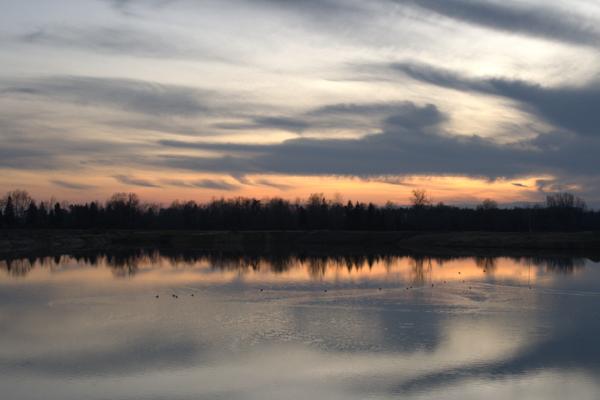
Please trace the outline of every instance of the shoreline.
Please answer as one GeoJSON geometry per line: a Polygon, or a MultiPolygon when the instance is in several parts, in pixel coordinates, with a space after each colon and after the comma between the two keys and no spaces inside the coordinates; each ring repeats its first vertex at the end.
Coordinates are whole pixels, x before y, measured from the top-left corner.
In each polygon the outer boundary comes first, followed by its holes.
{"type": "Polygon", "coordinates": [[[305,252],[312,253],[346,252],[353,253],[378,252],[397,252],[461,254],[512,254],[534,252],[551,252],[561,254],[589,254],[596,259],[600,253],[600,232],[539,232],[535,233],[507,232],[457,232],[381,231],[241,231],[237,232],[215,231],[66,230],[0,230],[0,256],[54,255],[92,251],[108,252],[124,249],[167,249],[171,251],[207,251],[265,253],[305,252]]]}

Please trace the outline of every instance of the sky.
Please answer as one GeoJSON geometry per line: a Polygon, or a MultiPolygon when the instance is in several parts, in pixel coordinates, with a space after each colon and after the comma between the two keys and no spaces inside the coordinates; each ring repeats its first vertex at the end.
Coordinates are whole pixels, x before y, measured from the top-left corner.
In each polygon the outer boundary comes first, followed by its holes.
{"type": "Polygon", "coordinates": [[[443,0],[36,0],[22,1],[0,0],[0,189],[26,189],[35,197],[81,201],[106,199],[114,192],[137,192],[144,200],[167,203],[176,199],[206,200],[234,196],[304,198],[313,192],[353,200],[406,204],[413,189],[425,188],[433,200],[453,204],[475,204],[490,197],[504,204],[540,202],[548,192],[572,191],[595,207],[600,206],[600,4],[595,0],[443,0]]]}

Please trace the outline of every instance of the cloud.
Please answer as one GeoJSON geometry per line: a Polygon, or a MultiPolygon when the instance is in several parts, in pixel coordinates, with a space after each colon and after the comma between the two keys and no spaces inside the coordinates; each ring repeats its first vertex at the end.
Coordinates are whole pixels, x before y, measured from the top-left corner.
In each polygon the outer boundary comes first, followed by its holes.
{"type": "Polygon", "coordinates": [[[545,2],[540,4],[511,1],[502,1],[444,0],[389,0],[395,3],[429,13],[432,13],[460,21],[512,34],[516,33],[546,39],[563,42],[570,44],[598,47],[600,42],[600,31],[597,20],[589,19],[586,15],[578,14],[564,8],[552,7],[553,3],[545,2]]]}
{"type": "Polygon", "coordinates": [[[288,117],[266,116],[257,116],[246,122],[231,122],[214,124],[215,127],[228,130],[248,130],[267,129],[271,129],[295,132],[301,132],[307,129],[310,125],[308,121],[288,117]]]}
{"type": "MultiPolygon", "coordinates": [[[[386,119],[380,132],[355,139],[319,139],[303,138],[288,140],[278,144],[255,145],[172,141],[160,140],[159,145],[180,149],[210,151],[222,154],[214,157],[167,154],[158,161],[171,168],[206,172],[236,174],[248,174],[269,173],[274,174],[356,176],[373,179],[389,176],[444,176],[453,175],[492,179],[526,177],[549,174],[561,179],[576,181],[597,174],[598,167],[596,149],[600,148],[600,138],[570,134],[558,131],[518,142],[503,144],[478,136],[464,136],[452,135],[444,130],[448,116],[433,105],[418,105],[411,103],[405,103],[396,109],[396,113],[386,119]]],[[[389,183],[401,183],[387,179],[389,183]]]]}
{"type": "MultiPolygon", "coordinates": [[[[231,3],[240,8],[252,7],[256,8],[262,12],[277,13],[283,12],[304,17],[309,20],[322,20],[329,21],[339,19],[342,17],[348,18],[349,15],[354,15],[364,10],[360,1],[344,0],[305,0],[301,1],[291,0],[232,0],[231,3]]],[[[206,8],[206,3],[193,0],[102,0],[108,3],[116,10],[125,15],[136,16],[135,9],[143,7],[158,10],[166,8],[164,7],[186,6],[206,8]]]]}
{"type": "Polygon", "coordinates": [[[161,187],[161,186],[148,180],[139,178],[131,177],[124,175],[116,175],[112,177],[122,184],[136,186],[152,188],[157,188],[161,187]]]}
{"type": "Polygon", "coordinates": [[[0,168],[5,168],[25,170],[50,169],[54,169],[58,167],[58,160],[46,151],[29,146],[21,146],[4,143],[0,143],[0,168]]]}
{"type": "Polygon", "coordinates": [[[234,191],[240,189],[240,186],[230,183],[224,180],[214,179],[204,179],[192,181],[175,180],[171,179],[169,180],[162,180],[165,184],[178,187],[191,188],[199,188],[216,190],[229,191],[234,191]]]}
{"type": "Polygon", "coordinates": [[[167,40],[165,33],[158,35],[150,31],[145,31],[122,26],[98,27],[75,27],[51,26],[33,30],[16,37],[17,42],[23,44],[70,48],[74,49],[112,54],[153,58],[199,59],[207,61],[214,61],[227,62],[232,61],[219,52],[201,43],[197,43],[170,33],[167,40]]]}
{"type": "Polygon", "coordinates": [[[233,178],[240,183],[244,185],[255,186],[263,186],[268,187],[275,188],[282,191],[288,190],[292,188],[292,186],[285,184],[274,182],[270,180],[265,178],[261,178],[253,180],[249,179],[249,178],[242,174],[231,174],[232,178],[233,178]]]}
{"type": "Polygon", "coordinates": [[[257,185],[263,186],[270,187],[283,191],[289,190],[289,189],[293,188],[293,186],[285,184],[277,183],[267,179],[261,178],[263,179],[257,179],[254,183],[257,185]]]}
{"type": "Polygon", "coordinates": [[[225,144],[164,140],[158,143],[167,147],[208,150],[225,153],[222,157],[201,157],[168,155],[163,160],[167,165],[177,168],[233,173],[270,172],[284,174],[375,176],[398,174],[406,175],[415,174],[459,174],[494,177],[520,175],[524,170],[515,159],[524,158],[529,153],[515,146],[507,147],[479,137],[455,137],[441,134],[441,125],[448,118],[433,105],[418,106],[409,102],[397,106],[396,113],[385,120],[383,132],[356,139],[312,139],[304,138],[288,140],[280,144],[266,145],[225,144]]]}
{"type": "Polygon", "coordinates": [[[46,102],[41,108],[29,102],[11,104],[3,101],[0,95],[0,102],[4,107],[0,106],[0,168],[23,170],[36,170],[42,173],[52,171],[47,177],[48,183],[58,175],[54,171],[62,170],[69,172],[76,171],[84,177],[86,173],[85,166],[102,163],[110,166],[134,164],[141,154],[155,148],[154,144],[131,140],[117,143],[108,135],[89,135],[90,130],[83,115],[83,120],[65,118],[64,110],[46,102]]]}
{"type": "Polygon", "coordinates": [[[160,370],[172,365],[185,366],[191,365],[203,350],[202,346],[189,340],[174,340],[167,338],[150,336],[152,337],[138,337],[135,342],[131,343],[118,344],[101,351],[86,351],[80,350],[71,352],[43,354],[12,359],[5,356],[0,357],[0,368],[8,370],[14,369],[16,365],[26,363],[30,366],[29,371],[46,376],[70,377],[77,376],[96,376],[100,375],[109,376],[122,376],[133,371],[138,372],[160,370]]]}
{"type": "Polygon", "coordinates": [[[192,183],[193,186],[199,188],[219,190],[230,191],[238,190],[240,187],[236,185],[227,182],[223,180],[218,180],[204,179],[202,180],[196,181],[192,183]]]}
{"type": "Polygon", "coordinates": [[[547,323],[556,328],[546,336],[514,352],[482,365],[466,365],[453,366],[430,372],[408,379],[393,388],[394,393],[401,393],[405,394],[435,389],[440,390],[451,387],[455,387],[466,379],[474,379],[494,377],[505,381],[514,376],[522,377],[534,371],[546,370],[565,371],[575,367],[591,376],[596,376],[600,371],[600,367],[597,361],[600,356],[600,349],[596,344],[596,336],[590,333],[597,331],[600,326],[596,318],[589,318],[585,313],[593,311],[593,306],[574,301],[565,297],[553,304],[553,313],[547,317],[547,323]],[[585,307],[585,311],[573,316],[571,323],[565,327],[562,323],[561,314],[568,313],[576,305],[585,307]]]}
{"type": "Polygon", "coordinates": [[[403,63],[390,65],[392,70],[400,72],[416,80],[443,87],[469,92],[476,92],[503,97],[519,102],[525,109],[559,128],[566,129],[581,135],[600,136],[600,114],[597,109],[600,102],[600,82],[590,82],[585,85],[579,86],[545,87],[537,84],[524,81],[495,78],[479,79],[466,77],[456,73],[421,64],[403,63]]]}
{"type": "MultiPolygon", "coordinates": [[[[398,7],[427,16],[441,17],[464,23],[511,34],[516,34],[570,44],[597,48],[600,41],[600,31],[597,20],[583,9],[570,6],[566,7],[559,4],[540,1],[533,2],[488,0],[484,1],[464,0],[379,0],[368,2],[345,0],[313,0],[303,1],[271,0],[237,0],[238,7],[250,7],[275,17],[284,12],[288,18],[301,18],[307,23],[332,33],[336,36],[353,34],[346,29],[349,25],[363,34],[356,37],[363,40],[370,38],[376,28],[374,24],[366,24],[365,21],[375,21],[383,16],[398,15],[398,7]]],[[[114,8],[124,14],[135,15],[133,10],[137,7],[150,7],[156,10],[167,6],[188,5],[207,7],[203,3],[181,0],[154,0],[150,1],[118,0],[110,0],[114,8]]]]}
{"type": "MultiPolygon", "coordinates": [[[[339,103],[326,105],[310,109],[306,111],[292,115],[266,116],[252,116],[248,121],[240,122],[230,122],[214,124],[216,128],[231,130],[247,130],[254,131],[258,129],[270,129],[287,131],[297,133],[314,132],[321,133],[340,130],[357,132],[363,134],[365,130],[374,129],[379,129],[384,120],[406,108],[410,108],[413,103],[405,102],[381,102],[379,103],[339,103]]],[[[408,120],[402,123],[408,124],[408,120]]]]}
{"type": "Polygon", "coordinates": [[[85,190],[94,189],[95,187],[96,186],[86,184],[71,182],[62,180],[54,179],[56,180],[51,180],[50,182],[55,185],[63,188],[75,190],[85,190]]]}
{"type": "Polygon", "coordinates": [[[0,90],[0,94],[38,96],[56,100],[56,99],[80,105],[99,106],[108,107],[124,111],[151,115],[174,116],[194,116],[207,112],[208,107],[203,100],[212,94],[198,89],[182,86],[161,84],[153,82],[129,79],[65,76],[57,76],[46,78],[41,78],[27,82],[21,82],[0,90]]]}
{"type": "Polygon", "coordinates": [[[126,13],[128,12],[128,8],[133,4],[137,2],[137,0],[101,0],[107,3],[116,10],[120,12],[126,13]]]}
{"type": "Polygon", "coordinates": [[[417,186],[415,184],[407,182],[401,177],[395,176],[376,176],[372,177],[361,178],[365,181],[370,182],[375,182],[388,184],[398,186],[413,187],[417,186]]]}

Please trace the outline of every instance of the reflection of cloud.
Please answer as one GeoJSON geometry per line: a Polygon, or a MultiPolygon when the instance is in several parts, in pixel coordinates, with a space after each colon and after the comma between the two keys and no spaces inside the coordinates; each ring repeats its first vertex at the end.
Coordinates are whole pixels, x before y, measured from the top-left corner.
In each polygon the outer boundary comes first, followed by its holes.
{"type": "MultiPolygon", "coordinates": [[[[554,398],[540,395],[543,387],[555,389],[552,369],[561,373],[560,385],[577,383],[599,372],[599,354],[594,343],[600,322],[591,317],[597,304],[588,296],[550,296],[546,293],[523,295],[523,289],[503,285],[492,290],[483,284],[475,290],[486,291],[485,302],[473,302],[453,288],[435,291],[386,288],[384,293],[372,288],[332,291],[325,295],[284,288],[263,292],[200,286],[186,273],[194,259],[182,255],[171,261],[155,254],[139,262],[141,271],[133,280],[117,281],[102,276],[102,268],[86,268],[71,258],[63,257],[55,267],[49,259],[41,274],[32,274],[25,280],[1,281],[4,295],[13,300],[0,305],[4,317],[0,323],[0,353],[1,384],[10,398],[32,398],[10,394],[41,391],[51,397],[61,385],[61,398],[81,398],[99,393],[117,398],[151,397],[181,398],[305,398],[360,399],[370,397],[437,397],[442,389],[446,398],[463,399],[465,390],[482,398],[481,388],[512,388],[515,381],[538,382],[530,391],[533,397],[554,398]],[[143,281],[150,268],[156,274],[152,281],[143,281]],[[181,296],[177,301],[169,297],[173,291],[181,296]]],[[[433,270],[458,267],[463,271],[480,269],[474,260],[449,260],[442,266],[431,260],[433,270]]],[[[362,263],[378,274],[398,259],[379,264],[376,257],[363,257],[362,263]]],[[[341,265],[336,280],[345,271],[362,272],[346,266],[346,259],[314,261],[317,270],[325,263],[341,265]]],[[[209,273],[214,265],[203,259],[201,275],[209,273]]],[[[596,393],[600,388],[586,383],[578,389],[596,393]]],[[[415,262],[403,258],[403,268],[410,271],[415,262]]],[[[498,270],[513,262],[498,258],[498,270]]],[[[239,264],[262,266],[249,258],[239,264]]],[[[98,258],[98,264],[105,267],[106,259],[98,258]]],[[[270,283],[261,279],[261,288],[270,283]]]]}
{"type": "Polygon", "coordinates": [[[9,370],[19,366],[26,365],[29,373],[63,377],[84,376],[106,376],[138,373],[148,370],[161,369],[175,365],[182,367],[189,365],[198,357],[199,351],[198,345],[193,342],[174,341],[167,336],[161,337],[141,337],[134,340],[128,340],[122,345],[109,349],[64,351],[58,354],[26,356],[15,359],[8,359],[0,356],[0,369],[9,370]]]}
{"type": "Polygon", "coordinates": [[[600,348],[597,344],[597,337],[592,333],[600,330],[600,324],[587,314],[580,314],[579,318],[584,317],[583,321],[570,321],[572,331],[566,334],[562,333],[551,335],[547,339],[537,338],[536,342],[532,343],[516,352],[493,362],[471,366],[467,365],[449,369],[434,373],[428,373],[400,384],[398,389],[403,392],[420,392],[425,389],[429,390],[441,387],[448,387],[457,386],[461,381],[485,378],[506,379],[507,376],[522,376],[533,371],[566,370],[574,368],[587,371],[592,375],[600,373],[600,348]]]}

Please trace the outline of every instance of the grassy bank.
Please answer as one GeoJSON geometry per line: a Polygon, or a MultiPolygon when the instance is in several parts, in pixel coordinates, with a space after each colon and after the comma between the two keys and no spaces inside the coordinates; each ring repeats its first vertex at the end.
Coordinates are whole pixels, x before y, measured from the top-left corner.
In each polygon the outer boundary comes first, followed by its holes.
{"type": "Polygon", "coordinates": [[[535,233],[463,232],[444,232],[440,233],[424,232],[306,231],[215,232],[191,231],[137,231],[115,230],[110,231],[74,230],[1,230],[0,235],[0,254],[62,254],[83,251],[108,251],[121,248],[163,248],[187,250],[232,251],[238,252],[251,251],[255,252],[286,251],[315,251],[331,249],[338,251],[403,250],[424,252],[447,251],[457,251],[498,250],[513,252],[530,250],[543,251],[558,251],[596,254],[600,253],[600,232],[535,233]]]}

